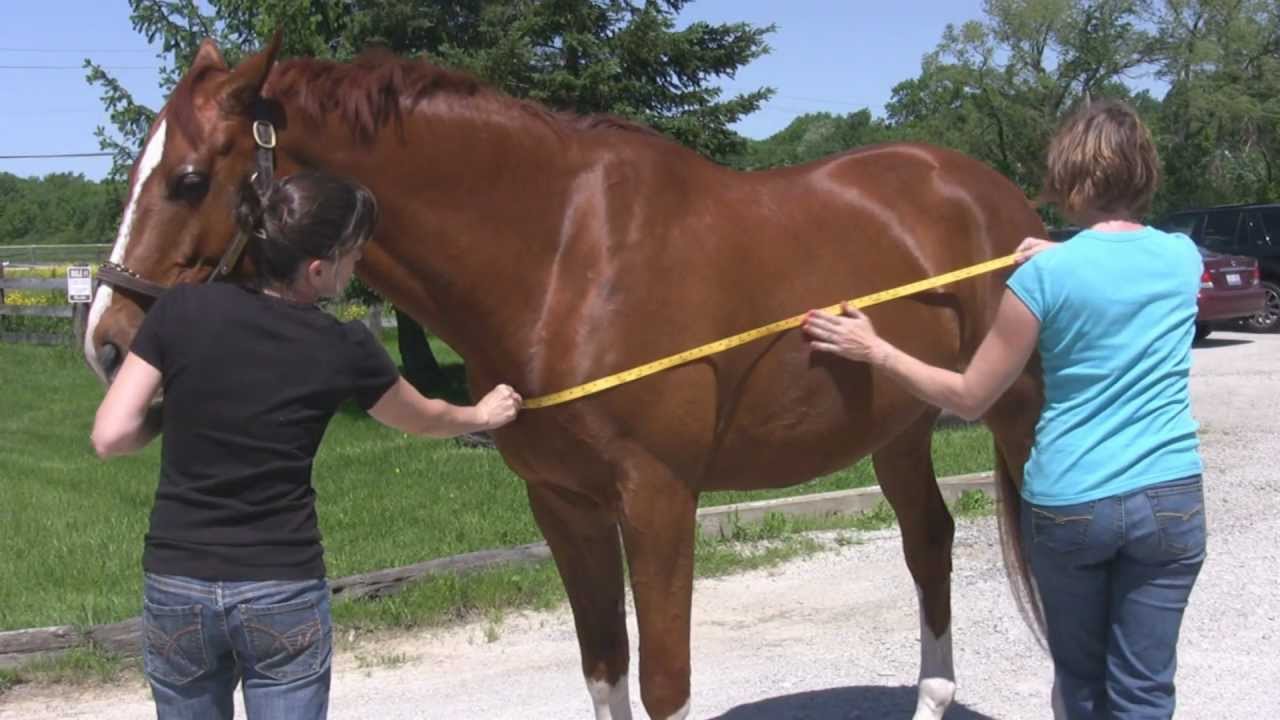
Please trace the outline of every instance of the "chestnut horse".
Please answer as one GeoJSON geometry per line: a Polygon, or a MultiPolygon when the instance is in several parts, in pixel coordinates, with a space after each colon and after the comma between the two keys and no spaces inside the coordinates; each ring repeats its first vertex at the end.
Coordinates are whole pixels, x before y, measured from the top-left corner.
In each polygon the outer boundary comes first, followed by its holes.
{"type": "MultiPolygon", "coordinates": [[[[116,273],[96,295],[85,336],[86,359],[105,381],[113,376],[157,287],[207,280],[236,235],[231,211],[237,191],[267,156],[281,175],[309,167],[358,179],[380,199],[381,222],[356,271],[373,288],[436,333],[463,357],[474,392],[507,381],[528,397],[560,390],[818,306],[894,286],[1010,253],[1024,236],[1043,234],[1043,226],[1021,191],[993,170],[956,152],[912,143],[869,147],[798,167],[746,174],[720,166],[646,128],[612,117],[564,115],[505,95],[468,76],[383,53],[345,64],[309,59],[275,60],[280,38],[231,69],[207,39],[156,119],[130,180],[128,203],[111,259],[116,273]],[[270,121],[279,136],[270,152],[255,145],[254,121],[270,121]]],[[[838,470],[869,454],[885,496],[898,516],[907,564],[917,587],[921,626],[918,718],[939,719],[954,696],[950,618],[952,519],[936,484],[929,445],[938,412],[868,366],[814,354],[794,329],[565,405],[526,411],[494,437],[505,462],[525,481],[533,516],[550,546],[574,613],[583,669],[597,718],[630,719],[623,552],[626,556],[639,630],[639,677],[643,706],[653,718],[685,718],[690,701],[690,618],[697,503],[701,491],[789,486],[838,470]]],[[[1006,277],[996,274],[869,310],[883,335],[927,363],[963,368],[992,322],[1006,277]]],[[[1015,591],[1028,591],[1012,514],[1042,399],[1038,372],[1030,367],[984,419],[994,433],[1004,512],[1001,534],[1015,591]]],[[[231,278],[252,273],[251,260],[232,257],[231,278]]]]}

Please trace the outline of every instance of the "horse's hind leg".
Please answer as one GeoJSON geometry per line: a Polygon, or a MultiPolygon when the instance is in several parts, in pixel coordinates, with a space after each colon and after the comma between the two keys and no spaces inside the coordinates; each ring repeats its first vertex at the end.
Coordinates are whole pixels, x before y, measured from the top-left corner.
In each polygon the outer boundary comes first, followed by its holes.
{"type": "Polygon", "coordinates": [[[625,619],[624,575],[616,515],[612,510],[585,496],[551,487],[529,484],[528,493],[533,514],[551,550],[571,604],[580,648],[583,671],[594,706],[596,720],[632,720],[627,673],[629,661],[629,649],[625,619]]]}
{"type": "Polygon", "coordinates": [[[929,412],[902,434],[872,455],[877,478],[887,500],[895,511],[902,535],[905,559],[917,586],[920,615],[921,658],[918,699],[914,720],[939,720],[953,701],[956,686],[952,655],[950,589],[951,557],[954,523],[939,491],[931,457],[931,435],[936,413],[929,412]]]}

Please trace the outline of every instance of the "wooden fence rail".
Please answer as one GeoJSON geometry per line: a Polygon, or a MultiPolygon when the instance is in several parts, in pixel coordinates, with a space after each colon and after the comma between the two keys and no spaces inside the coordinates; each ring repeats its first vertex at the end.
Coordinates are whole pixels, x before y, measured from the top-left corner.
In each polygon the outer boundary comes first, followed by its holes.
{"type": "Polygon", "coordinates": [[[112,250],[112,244],[43,244],[39,245],[0,245],[0,263],[6,262],[18,265],[49,265],[83,263],[90,264],[100,264],[108,259],[112,250]]]}
{"type": "MultiPolygon", "coordinates": [[[[5,278],[3,267],[0,267],[0,317],[41,317],[72,319],[71,331],[66,333],[0,332],[0,342],[54,345],[70,343],[74,338],[76,324],[87,320],[89,304],[33,306],[5,304],[5,291],[66,291],[67,281],[62,278],[5,278]]],[[[396,326],[394,314],[384,314],[381,304],[375,304],[368,307],[365,322],[376,335],[384,328],[396,326]]]]}
{"type": "Polygon", "coordinates": [[[60,333],[0,331],[0,342],[53,345],[70,343],[74,340],[76,323],[85,321],[90,306],[85,303],[52,305],[25,305],[7,304],[4,299],[7,291],[67,291],[67,282],[65,278],[18,278],[4,277],[4,269],[0,266],[0,317],[38,317],[71,319],[69,331],[60,333]]]}

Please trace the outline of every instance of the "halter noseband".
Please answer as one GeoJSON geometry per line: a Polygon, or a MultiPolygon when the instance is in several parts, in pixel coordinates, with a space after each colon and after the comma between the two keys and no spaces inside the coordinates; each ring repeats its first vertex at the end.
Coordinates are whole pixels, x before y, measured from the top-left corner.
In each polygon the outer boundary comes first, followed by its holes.
{"type": "MultiPolygon", "coordinates": [[[[266,117],[265,109],[260,101],[255,109],[256,118],[251,129],[256,146],[255,157],[256,171],[250,176],[250,182],[260,197],[265,197],[271,186],[274,175],[274,149],[278,143],[274,126],[266,117]]],[[[128,290],[156,299],[166,293],[170,288],[144,278],[123,264],[109,261],[101,265],[97,274],[97,282],[128,290]]],[[[240,230],[206,281],[212,283],[229,276],[239,261],[249,238],[248,234],[240,230]]]]}

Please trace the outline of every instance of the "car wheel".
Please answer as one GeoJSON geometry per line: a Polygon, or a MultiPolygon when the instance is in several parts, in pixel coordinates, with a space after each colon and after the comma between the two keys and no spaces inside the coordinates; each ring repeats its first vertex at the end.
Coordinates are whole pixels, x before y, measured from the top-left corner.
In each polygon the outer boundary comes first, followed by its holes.
{"type": "Polygon", "coordinates": [[[1195,326],[1194,342],[1200,342],[1207,338],[1212,333],[1212,328],[1206,323],[1196,323],[1195,326]]]}
{"type": "Polygon", "coordinates": [[[1280,286],[1272,282],[1265,281],[1261,284],[1266,293],[1265,302],[1263,311],[1249,318],[1247,324],[1251,330],[1266,332],[1273,332],[1280,328],[1280,286]]]}

